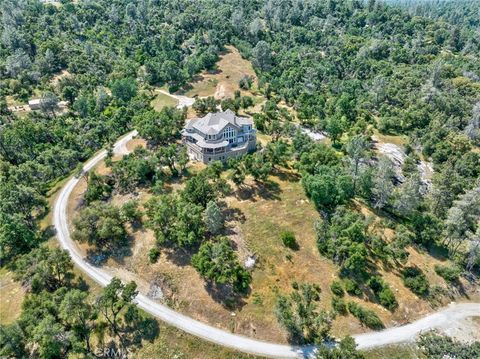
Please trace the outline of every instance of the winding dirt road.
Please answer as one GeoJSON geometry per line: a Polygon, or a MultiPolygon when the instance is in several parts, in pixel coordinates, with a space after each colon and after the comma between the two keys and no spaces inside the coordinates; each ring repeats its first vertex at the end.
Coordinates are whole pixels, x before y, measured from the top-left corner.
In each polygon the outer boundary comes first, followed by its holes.
{"type": "MultiPolygon", "coordinates": [[[[314,346],[298,347],[265,342],[234,334],[208,325],[181,314],[161,304],[150,299],[143,294],[139,294],[136,298],[137,305],[150,314],[165,322],[182,330],[205,340],[243,352],[267,357],[284,358],[314,357],[314,346]]],[[[447,329],[453,322],[472,316],[480,316],[480,303],[465,303],[452,305],[412,323],[404,326],[387,329],[383,331],[363,334],[354,336],[359,348],[363,349],[405,342],[412,341],[419,332],[435,328],[447,329]]],[[[67,205],[70,194],[81,179],[72,176],[66,183],[60,192],[54,206],[54,224],[61,247],[69,251],[73,261],[85,274],[104,287],[111,281],[112,277],[99,267],[94,266],[85,260],[74,241],[70,237],[67,214],[67,205]]],[[[127,153],[126,143],[136,136],[137,132],[132,131],[117,141],[114,146],[114,153],[123,154],[127,153]]],[[[107,155],[104,149],[88,161],[84,167],[84,171],[89,171],[107,155]]]]}

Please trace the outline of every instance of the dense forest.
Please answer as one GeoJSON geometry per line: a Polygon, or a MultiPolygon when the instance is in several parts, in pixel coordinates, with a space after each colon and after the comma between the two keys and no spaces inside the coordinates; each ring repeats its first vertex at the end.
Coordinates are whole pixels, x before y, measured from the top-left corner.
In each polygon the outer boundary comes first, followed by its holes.
{"type": "MultiPolygon", "coordinates": [[[[408,1],[391,1],[399,7],[373,0],[366,1],[204,0],[117,0],[61,1],[54,6],[35,0],[4,0],[1,4],[0,87],[0,265],[10,268],[29,293],[17,323],[1,328],[0,355],[20,358],[30,351],[43,358],[64,357],[68,352],[91,353],[88,332],[107,328],[97,320],[101,313],[123,346],[157,329],[130,304],[137,291],[133,284],[112,283],[95,303],[86,302],[86,289],[71,271],[71,264],[63,252],[42,246],[52,233],[39,225],[48,212],[48,196],[57,183],[70,174],[80,172],[79,165],[101,148],[108,148],[116,138],[135,127],[157,153],[153,156],[138,151],[113,166],[112,184],[94,175],[88,190],[94,204],[85,210],[85,223],[78,223],[86,242],[92,238],[89,217],[114,217],[119,241],[123,235],[124,213],[97,202],[116,188],[127,192],[143,181],[154,182],[156,165],[169,166],[171,176],[179,175],[188,159],[171,142],[177,138],[186,114],[169,108],[157,114],[150,106],[152,87],[165,86],[172,92],[183,90],[199,72],[212,69],[226,45],[233,45],[254,65],[261,94],[267,99],[261,113],[254,115],[256,127],[274,140],[262,151],[228,164],[234,183],[241,184],[247,175],[261,182],[277,167],[293,161],[306,193],[322,217],[316,227],[319,253],[337,264],[342,275],[350,280],[353,293],[357,282],[370,286],[384,307],[393,311],[397,304],[389,286],[366,270],[369,258],[387,258],[401,264],[406,258],[405,246],[439,247],[456,265],[437,269],[452,282],[461,275],[475,282],[480,265],[480,66],[479,3],[475,1],[455,2],[424,2],[414,6],[408,1]],[[373,159],[371,136],[373,132],[407,137],[403,179],[400,184],[390,161],[373,159]],[[389,219],[397,240],[387,244],[366,231],[366,219],[347,205],[357,199],[389,219]],[[328,134],[333,146],[315,143],[294,129],[292,112],[301,125],[328,134]],[[434,173],[431,185],[421,181],[417,166],[420,160],[432,160],[434,173]],[[11,107],[40,97],[40,110],[18,116],[11,107]],[[148,333],[137,332],[141,323],[147,323],[148,333]],[[53,84],[52,79],[61,71],[68,73],[53,84]],[[108,313],[109,302],[116,306],[118,313],[108,313]],[[67,102],[66,111],[57,107],[60,100],[67,102]],[[58,339],[67,332],[70,340],[58,339]]],[[[163,194],[147,206],[147,214],[159,242],[172,240],[180,246],[201,244],[192,264],[205,277],[230,283],[240,292],[245,292],[251,278],[238,263],[225,241],[200,243],[211,228],[203,228],[201,212],[208,209],[213,217],[218,210],[202,195],[206,193],[215,199],[226,187],[215,168],[191,179],[179,198],[163,194]],[[220,253],[234,268],[228,274],[212,267],[211,252],[220,253]],[[163,232],[165,218],[180,224],[171,232],[163,232]]],[[[298,342],[314,342],[324,338],[322,328],[307,336],[291,301],[315,297],[315,287],[304,284],[279,300],[280,320],[298,342]]],[[[432,295],[416,268],[406,267],[402,273],[407,287],[420,296],[432,295]]],[[[337,307],[365,321],[370,328],[381,328],[375,315],[342,300],[339,294],[337,307]]],[[[232,101],[221,106],[239,107],[232,101]]]]}
{"type": "Polygon", "coordinates": [[[386,0],[387,4],[399,5],[405,8],[410,13],[419,16],[424,16],[436,19],[440,19],[461,27],[466,26],[478,29],[480,25],[480,1],[476,0],[457,0],[453,1],[449,0],[424,0],[420,1],[410,0],[386,0]]]}

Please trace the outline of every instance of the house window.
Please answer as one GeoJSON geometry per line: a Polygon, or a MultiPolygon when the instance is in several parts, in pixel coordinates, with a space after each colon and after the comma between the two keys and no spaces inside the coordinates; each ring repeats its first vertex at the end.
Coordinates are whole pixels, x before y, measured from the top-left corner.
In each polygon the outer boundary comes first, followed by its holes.
{"type": "MultiPolygon", "coordinates": [[[[226,139],[233,139],[235,137],[236,133],[235,129],[231,127],[228,127],[224,129],[223,134],[226,139]]],[[[232,142],[230,141],[229,141],[230,143],[232,142]]]]}

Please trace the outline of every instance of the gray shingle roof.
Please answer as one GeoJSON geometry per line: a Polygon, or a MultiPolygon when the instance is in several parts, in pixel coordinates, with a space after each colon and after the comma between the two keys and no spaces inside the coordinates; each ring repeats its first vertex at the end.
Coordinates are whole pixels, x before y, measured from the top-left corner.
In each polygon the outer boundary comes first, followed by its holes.
{"type": "Polygon", "coordinates": [[[186,128],[194,128],[200,132],[207,135],[214,135],[220,133],[224,127],[230,124],[238,128],[239,126],[246,125],[252,125],[253,123],[252,119],[236,116],[231,110],[227,110],[223,112],[210,113],[205,116],[201,118],[196,118],[189,121],[186,128]]]}

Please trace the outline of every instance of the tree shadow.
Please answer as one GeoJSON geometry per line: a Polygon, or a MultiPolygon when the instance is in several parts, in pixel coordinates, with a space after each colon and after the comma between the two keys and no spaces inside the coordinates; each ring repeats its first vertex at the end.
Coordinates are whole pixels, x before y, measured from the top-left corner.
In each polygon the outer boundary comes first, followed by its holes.
{"type": "Polygon", "coordinates": [[[141,348],[144,340],[152,343],[158,336],[160,332],[160,328],[159,324],[155,319],[146,317],[140,315],[140,317],[135,319],[127,326],[122,328],[120,331],[122,338],[121,344],[119,338],[111,339],[105,344],[95,350],[95,357],[100,358],[130,358],[132,349],[141,348]]]}
{"type": "Polygon", "coordinates": [[[470,297],[467,290],[463,284],[459,279],[457,279],[451,282],[452,287],[455,289],[457,295],[461,296],[467,299],[470,299],[470,297]]]}
{"type": "Polygon", "coordinates": [[[196,253],[196,249],[192,248],[179,248],[167,245],[162,247],[162,251],[166,256],[168,260],[175,264],[179,266],[185,266],[190,265],[192,256],[196,253]]]}
{"type": "Polygon", "coordinates": [[[301,178],[300,174],[280,169],[278,169],[271,175],[275,177],[276,177],[280,180],[286,182],[299,182],[301,178]]]}
{"type": "Polygon", "coordinates": [[[143,340],[150,342],[152,342],[157,338],[160,331],[159,323],[155,319],[143,316],[130,325],[125,331],[129,335],[125,343],[127,347],[134,346],[140,347],[143,340]]]}
{"type": "Polygon", "coordinates": [[[229,310],[240,310],[247,302],[243,299],[248,296],[251,291],[250,286],[247,291],[243,293],[238,293],[240,292],[234,290],[232,286],[228,284],[222,284],[214,283],[211,281],[206,281],[204,286],[207,292],[211,297],[214,300],[225,308],[229,310]]]}
{"type": "Polygon", "coordinates": [[[257,197],[267,200],[280,200],[279,194],[281,193],[281,189],[278,183],[270,180],[267,180],[263,182],[256,182],[250,186],[245,186],[239,187],[235,193],[236,198],[240,200],[248,200],[255,201],[257,197]]]}
{"type": "Polygon", "coordinates": [[[105,264],[108,259],[113,259],[117,263],[121,265],[125,265],[125,258],[133,255],[132,248],[133,240],[133,236],[127,236],[126,242],[122,246],[115,248],[116,247],[100,248],[88,248],[86,252],[87,252],[86,259],[89,263],[95,266],[99,267],[105,264]]]}
{"type": "Polygon", "coordinates": [[[42,242],[47,241],[55,236],[57,232],[56,231],[55,227],[52,225],[48,225],[48,226],[40,231],[41,236],[41,240],[42,242]]]}
{"type": "Polygon", "coordinates": [[[223,206],[223,203],[222,205],[222,214],[223,212],[225,222],[232,222],[234,221],[238,222],[243,223],[247,220],[244,214],[240,209],[232,207],[223,206]]]}
{"type": "Polygon", "coordinates": [[[206,71],[208,74],[213,75],[217,75],[223,73],[223,71],[219,68],[212,68],[214,69],[210,69],[206,71]]]}
{"type": "Polygon", "coordinates": [[[448,248],[440,244],[436,243],[430,243],[427,248],[423,247],[420,247],[420,249],[426,249],[427,253],[432,257],[436,259],[444,261],[448,259],[449,257],[449,253],[448,248]]]}

